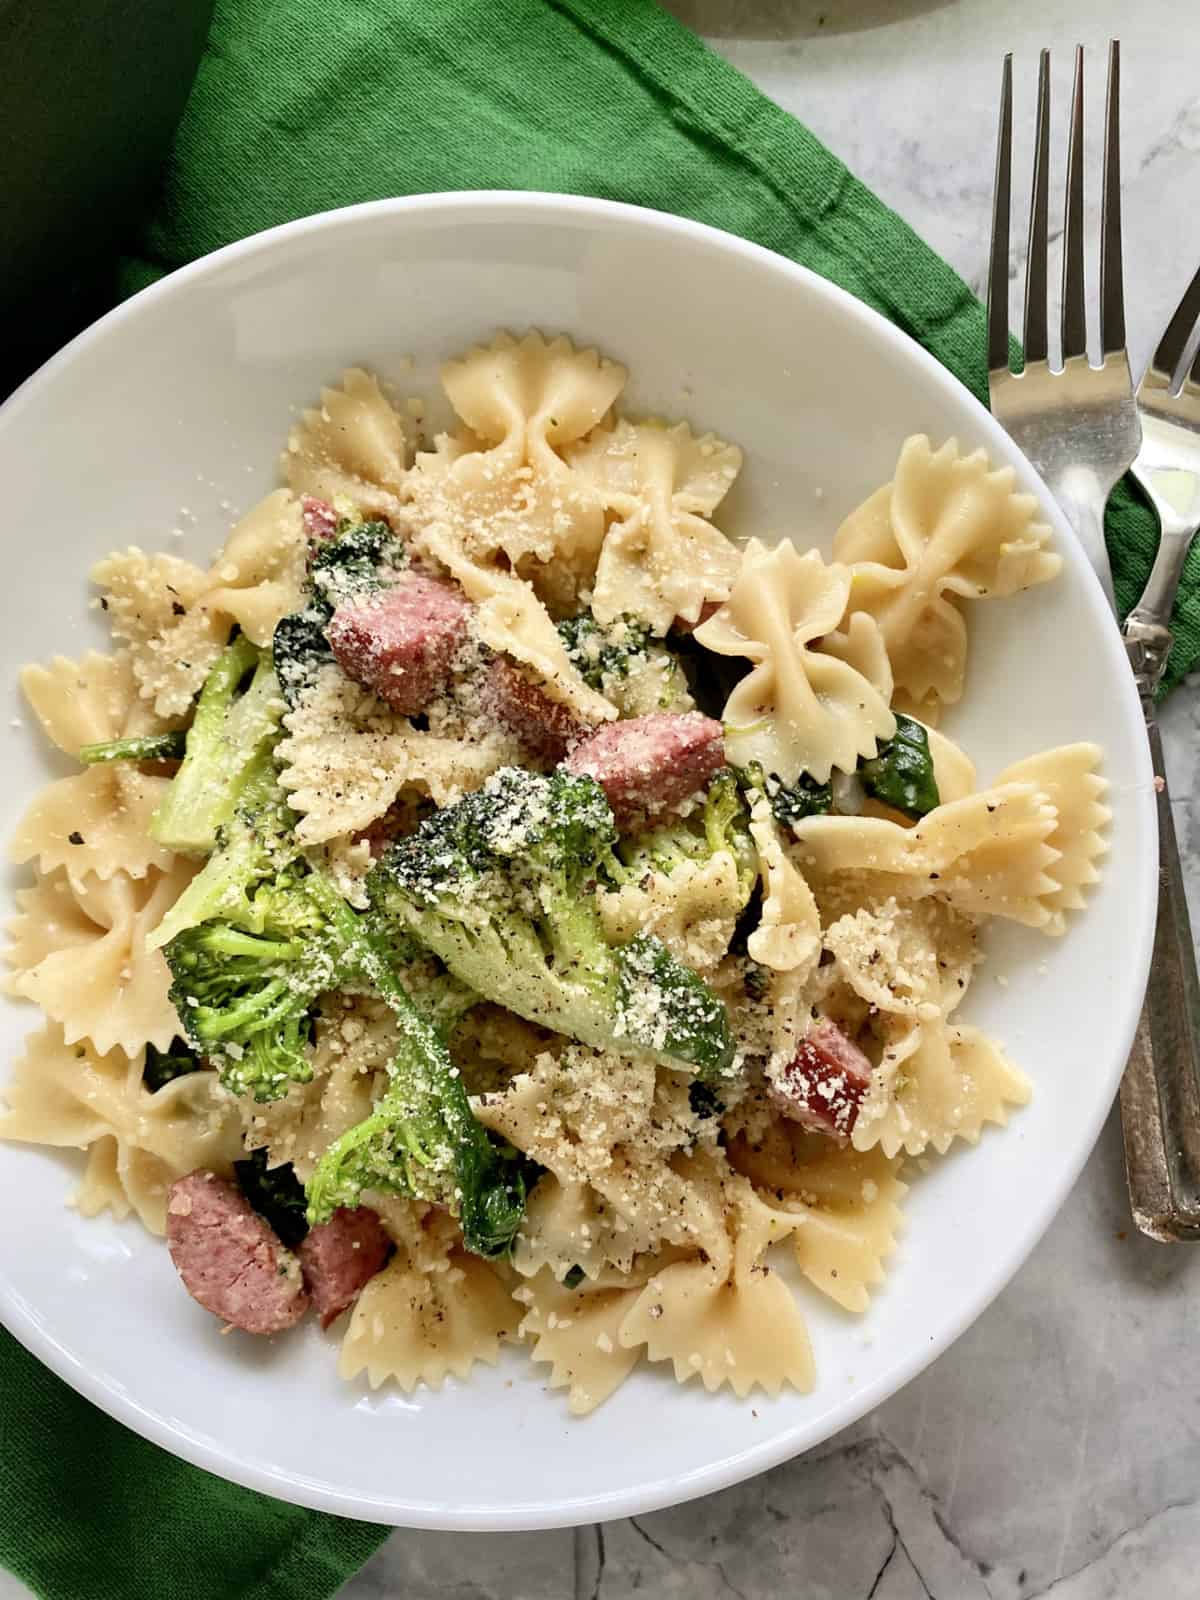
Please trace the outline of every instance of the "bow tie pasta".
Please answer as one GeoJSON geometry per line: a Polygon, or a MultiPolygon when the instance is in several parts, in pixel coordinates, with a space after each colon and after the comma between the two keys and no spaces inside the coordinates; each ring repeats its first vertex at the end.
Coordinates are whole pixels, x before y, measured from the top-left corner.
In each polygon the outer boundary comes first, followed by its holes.
{"type": "Polygon", "coordinates": [[[904,444],[892,483],[879,490],[841,524],[834,541],[834,558],[853,569],[849,611],[869,613],[878,621],[903,705],[930,722],[942,707],[960,699],[965,679],[967,634],[960,601],[1005,597],[1058,575],[1062,558],[1048,550],[1050,527],[1038,518],[1035,497],[1015,492],[1013,469],[992,470],[982,450],[963,457],[952,439],[935,452],[926,436],[914,436],[904,444]]]}
{"type": "Polygon", "coordinates": [[[291,429],[278,488],[235,524],[211,563],[127,549],[93,569],[116,649],[24,669],[21,686],[55,751],[79,764],[29,803],[9,850],[34,873],[9,924],[7,990],[42,1013],[8,1088],[0,1136],[87,1153],[76,1201],[83,1214],[132,1212],[166,1240],[183,1282],[202,1306],[248,1334],[282,1333],[311,1309],[341,1336],[340,1375],[405,1391],[470,1379],[519,1343],[575,1416],[596,1408],[645,1363],[738,1397],[811,1389],[817,1375],[804,1312],[817,1293],[861,1315],[891,1264],[906,1190],[933,1156],[1003,1125],[1034,1085],[968,1018],[985,928],[995,919],[1061,937],[1099,877],[1109,813],[1096,745],[1075,743],[1017,760],[980,791],[972,758],[930,723],[964,692],[969,601],[1009,595],[1058,571],[1034,503],[979,455],[908,439],[891,481],[841,524],[831,560],[794,542],[732,541],[714,520],[742,466],[742,450],[707,431],[618,415],[627,370],[596,351],[533,332],[476,347],[440,369],[456,428],[427,445],[424,395],[401,405],[375,374],[351,367],[291,429]]]}
{"type": "MultiPolygon", "coordinates": [[[[723,712],[729,757],[738,766],[760,765],[764,772],[792,785],[805,772],[819,783],[827,782],[834,767],[850,772],[895,732],[895,720],[888,706],[890,683],[884,655],[876,649],[870,652],[881,679],[873,683],[851,661],[815,648],[819,641],[836,630],[850,596],[850,573],[844,566],[827,566],[815,550],[803,555],[788,541],[771,549],[752,539],[744,551],[741,568],[728,601],[694,633],[698,643],[719,655],[746,657],[754,666],[728,698],[723,712]]],[[[857,628],[861,656],[872,624],[857,628]]]]}

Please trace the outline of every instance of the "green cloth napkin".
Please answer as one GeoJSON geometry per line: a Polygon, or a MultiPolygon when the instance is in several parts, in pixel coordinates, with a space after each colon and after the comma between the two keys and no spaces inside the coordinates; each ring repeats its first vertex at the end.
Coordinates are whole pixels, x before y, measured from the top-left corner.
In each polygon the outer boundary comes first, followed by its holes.
{"type": "MultiPolygon", "coordinates": [[[[564,191],[615,198],[695,218],[761,243],[816,270],[877,309],[928,348],[980,398],[985,398],[983,312],[965,284],[803,127],[648,0],[218,0],[212,33],[157,202],[123,266],[128,292],[186,262],[255,231],[330,207],[418,191],[499,187],[564,191]]],[[[50,1600],[316,1600],[333,1592],[374,1549],[386,1530],[294,1508],[220,1482],[141,1441],[78,1398],[5,1337],[0,1349],[0,1558],[50,1600]]],[[[1114,499],[1107,528],[1119,599],[1128,607],[1148,571],[1155,535],[1150,513],[1123,490],[1114,499]]],[[[1200,658],[1200,549],[1188,565],[1167,682],[1174,684],[1200,658]]]]}

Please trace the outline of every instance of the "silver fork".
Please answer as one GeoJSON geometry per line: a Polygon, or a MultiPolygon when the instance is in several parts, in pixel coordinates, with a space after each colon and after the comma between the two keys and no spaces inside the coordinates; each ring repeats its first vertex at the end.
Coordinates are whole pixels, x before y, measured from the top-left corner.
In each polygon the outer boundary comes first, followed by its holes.
{"type": "MultiPolygon", "coordinates": [[[[1125,345],[1121,234],[1119,140],[1119,44],[1110,44],[1102,195],[1099,367],[1088,360],[1083,241],[1083,50],[1076,52],[1067,173],[1061,318],[1061,366],[1051,367],[1047,325],[1048,267],[1049,52],[1041,52],[1036,143],[1024,309],[1025,368],[1018,374],[1009,370],[1008,271],[1011,196],[1012,56],[1004,62],[988,293],[988,360],[991,409],[1060,500],[1112,604],[1112,579],[1103,533],[1104,508],[1113,486],[1139,455],[1141,429],[1125,345]]],[[[1143,699],[1159,791],[1160,893],[1155,950],[1146,998],[1121,1089],[1131,1207],[1138,1228],[1158,1239],[1200,1238],[1200,1012],[1196,968],[1151,691],[1143,699]]]]}
{"type": "Polygon", "coordinates": [[[1148,1048],[1133,1054],[1121,1087],[1127,1170],[1139,1229],[1166,1241],[1200,1236],[1200,994],[1183,882],[1175,841],[1154,700],[1172,642],[1170,620],[1186,554],[1200,525],[1200,353],[1189,371],[1181,372],[1187,349],[1200,319],[1200,270],[1178,305],[1136,393],[1143,424],[1143,443],[1131,470],[1160,518],[1161,538],[1150,578],[1123,631],[1143,706],[1159,788],[1160,896],[1153,965],[1155,974],[1138,1032],[1148,1034],[1148,1048]],[[1173,1064],[1170,1074],[1147,1070],[1159,1062],[1173,1064]]]}
{"type": "Polygon", "coordinates": [[[1140,443],[1140,429],[1125,341],[1122,269],[1119,146],[1119,47],[1115,40],[1110,47],[1101,230],[1100,365],[1092,366],[1088,359],[1083,236],[1083,50],[1077,49],[1067,169],[1061,312],[1061,367],[1051,367],[1048,333],[1048,220],[1050,117],[1049,51],[1041,52],[1037,104],[1037,130],[1024,302],[1024,368],[1016,374],[1009,367],[1008,275],[1011,198],[1012,58],[1004,61],[988,293],[988,359],[991,410],[1037,469],[1069,518],[1112,605],[1113,588],[1103,529],[1104,509],[1112,489],[1134,460],[1140,443]]]}

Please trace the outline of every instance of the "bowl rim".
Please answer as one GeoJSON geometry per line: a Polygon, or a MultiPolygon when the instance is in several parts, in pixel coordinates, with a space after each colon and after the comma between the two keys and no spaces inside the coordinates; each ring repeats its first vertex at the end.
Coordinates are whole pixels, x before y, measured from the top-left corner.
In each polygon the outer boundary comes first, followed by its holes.
{"type": "MultiPolygon", "coordinates": [[[[777,1428],[761,1443],[686,1472],[620,1491],[501,1508],[469,1506],[459,1511],[426,1501],[362,1496],[230,1454],[90,1372],[0,1277],[0,1322],[44,1365],[104,1412],[169,1452],[217,1476],[283,1500],[344,1517],[422,1529],[495,1532],[563,1528],[646,1513],[719,1491],[813,1449],[897,1393],[951,1346],[1006,1287],[1056,1217],[1101,1134],[1134,1036],[1152,953],[1156,902],[1156,872],[1142,872],[1140,903],[1131,907],[1127,928],[1135,933],[1123,965],[1129,976],[1106,1075],[1111,1092],[1098,1096],[1067,1160],[1056,1168],[1039,1205],[1017,1229],[988,1287],[934,1335],[835,1406],[836,1422],[812,1438],[812,1421],[777,1428]]],[[[703,248],[740,254],[760,268],[790,278],[800,292],[821,298],[924,369],[936,384],[952,387],[995,459],[1019,459],[1041,488],[1042,508],[1082,585],[1100,649],[1125,666],[1124,651],[1101,587],[1065,516],[1028,460],[973,393],[916,340],[847,290],[777,252],[705,223],[618,201],[544,191],[462,190],[380,199],[308,215],[235,241],[163,276],[106,313],[45,362],[0,404],[0,434],[86,351],[160,300],[170,299],[260,253],[283,249],[296,240],[372,219],[384,221],[456,211],[543,221],[554,215],[657,230],[703,248]]],[[[1139,820],[1138,835],[1157,847],[1157,819],[1148,742],[1137,746],[1139,771],[1122,775],[1139,820]]],[[[1119,713],[1140,725],[1142,715],[1132,674],[1117,674],[1119,713]]]]}

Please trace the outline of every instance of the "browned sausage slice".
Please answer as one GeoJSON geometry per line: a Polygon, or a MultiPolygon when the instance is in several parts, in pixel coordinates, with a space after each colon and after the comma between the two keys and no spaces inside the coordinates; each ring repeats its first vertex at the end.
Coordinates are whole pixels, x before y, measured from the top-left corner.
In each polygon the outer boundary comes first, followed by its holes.
{"type": "Polygon", "coordinates": [[[309,1304],[298,1263],[263,1218],[257,1214],[235,1184],[200,1169],[176,1181],[168,1192],[166,1234],[171,1258],[190,1294],[208,1311],[237,1327],[254,1334],[273,1334],[293,1326],[303,1315],[309,1304]]]}
{"type": "Polygon", "coordinates": [[[640,820],[673,809],[704,787],[712,776],[725,765],[722,724],[693,711],[680,714],[658,713],[605,725],[577,744],[564,761],[570,773],[593,776],[604,789],[619,827],[635,826],[640,820]]]}
{"type": "Polygon", "coordinates": [[[337,532],[339,518],[335,510],[328,502],[313,496],[306,495],[301,498],[302,519],[304,530],[310,546],[316,546],[334,538],[337,532]]]}
{"type": "Polygon", "coordinates": [[[798,1047],[796,1055],[772,1084],[771,1097],[779,1112],[813,1132],[822,1133],[843,1143],[849,1138],[871,1078],[872,1067],[869,1058],[829,1020],[816,1021],[798,1047]]]}
{"type": "Polygon", "coordinates": [[[338,605],[325,630],[333,654],[348,676],[369,687],[403,715],[415,715],[424,709],[450,675],[457,654],[466,637],[471,605],[456,587],[422,574],[409,572],[396,586],[357,596],[338,605]]]}
{"type": "Polygon", "coordinates": [[[338,1208],[328,1221],[311,1229],[299,1247],[298,1253],[305,1280],[323,1328],[329,1326],[353,1301],[365,1285],[384,1265],[391,1251],[391,1241],[376,1214],[367,1207],[353,1209],[338,1208]]]}
{"type": "Polygon", "coordinates": [[[530,753],[552,762],[561,760],[568,748],[589,730],[565,705],[553,700],[514,664],[503,656],[497,656],[488,667],[482,690],[483,705],[513,733],[530,753]]]}

